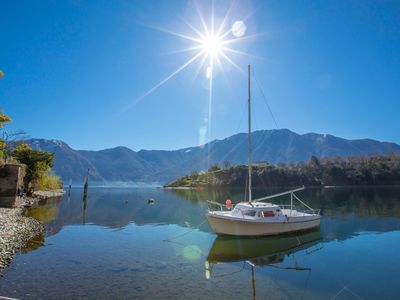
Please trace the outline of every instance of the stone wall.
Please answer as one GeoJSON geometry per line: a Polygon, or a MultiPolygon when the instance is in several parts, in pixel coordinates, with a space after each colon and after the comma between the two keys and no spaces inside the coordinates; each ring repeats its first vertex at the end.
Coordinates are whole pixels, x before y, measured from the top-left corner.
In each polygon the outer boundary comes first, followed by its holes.
{"type": "Polygon", "coordinates": [[[15,207],[15,203],[18,191],[18,188],[23,186],[24,170],[23,166],[15,164],[7,164],[0,167],[0,207],[15,207]]]}

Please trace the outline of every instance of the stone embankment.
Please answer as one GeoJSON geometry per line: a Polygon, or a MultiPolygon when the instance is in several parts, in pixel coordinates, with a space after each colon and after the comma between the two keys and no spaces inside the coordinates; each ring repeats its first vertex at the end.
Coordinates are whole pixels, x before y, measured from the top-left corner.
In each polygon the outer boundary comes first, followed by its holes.
{"type": "Polygon", "coordinates": [[[50,198],[61,197],[65,192],[65,191],[61,189],[56,189],[58,190],[44,191],[34,191],[32,195],[35,198],[41,199],[42,200],[50,198]]]}
{"type": "Polygon", "coordinates": [[[31,240],[44,233],[44,225],[40,222],[32,218],[24,216],[24,208],[34,205],[38,201],[46,198],[59,197],[65,192],[61,190],[56,191],[42,192],[35,192],[33,197],[18,197],[16,203],[16,208],[0,208],[0,276],[3,269],[8,266],[16,253],[26,247],[31,240]]]}

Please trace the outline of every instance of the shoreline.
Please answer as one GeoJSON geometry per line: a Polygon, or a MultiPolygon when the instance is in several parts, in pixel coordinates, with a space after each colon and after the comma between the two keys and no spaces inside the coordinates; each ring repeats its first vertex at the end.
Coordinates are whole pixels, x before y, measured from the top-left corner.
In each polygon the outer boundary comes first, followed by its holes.
{"type": "Polygon", "coordinates": [[[26,208],[36,204],[41,200],[62,196],[65,192],[62,190],[54,190],[56,191],[40,192],[35,192],[32,197],[18,197],[16,203],[16,207],[12,208],[4,208],[0,207],[0,277],[6,267],[10,265],[16,254],[22,250],[28,247],[30,242],[39,236],[44,234],[45,230],[45,227],[43,223],[31,217],[24,216],[24,213],[26,208]]]}
{"type": "MultiPolygon", "coordinates": [[[[217,185],[201,185],[197,186],[164,186],[163,189],[168,190],[186,190],[207,189],[242,189],[244,186],[239,186],[217,185]]],[[[400,187],[400,185],[396,184],[389,185],[322,185],[304,186],[305,188],[316,189],[327,189],[348,188],[373,188],[378,187],[376,188],[391,187],[400,187]]],[[[251,188],[257,190],[266,189],[286,189],[297,188],[300,186],[268,186],[264,187],[258,186],[254,186],[251,188]]]]}

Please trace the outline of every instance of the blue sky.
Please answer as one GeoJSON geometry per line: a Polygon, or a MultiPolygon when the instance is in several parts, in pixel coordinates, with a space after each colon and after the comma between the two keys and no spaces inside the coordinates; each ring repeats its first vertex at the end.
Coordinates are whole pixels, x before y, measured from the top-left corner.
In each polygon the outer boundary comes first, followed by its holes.
{"type": "MultiPolygon", "coordinates": [[[[25,130],[31,137],[63,140],[75,149],[102,149],[122,145],[135,149],[174,149],[201,144],[207,121],[209,91],[205,65],[196,76],[200,60],[193,63],[143,99],[139,98],[193,56],[196,52],[175,52],[191,46],[191,42],[165,32],[172,31],[184,34],[195,35],[185,20],[197,28],[202,28],[194,2],[187,1],[0,1],[0,69],[6,74],[0,81],[0,106],[13,120],[7,130],[25,130]]],[[[227,22],[227,30],[235,21],[244,20],[247,29],[244,40],[237,41],[231,46],[236,50],[251,54],[251,56],[230,53],[230,57],[242,70],[250,63],[274,114],[279,128],[287,128],[299,133],[315,132],[332,134],[346,138],[371,138],[400,143],[400,1],[216,1],[214,6],[216,26],[231,6],[227,22]]],[[[220,139],[247,130],[244,113],[247,97],[247,78],[223,59],[221,68],[214,68],[211,139],[220,139]]],[[[276,128],[258,87],[253,80],[253,130],[276,128]]],[[[211,2],[202,0],[198,4],[206,22],[210,22],[211,2]]]]}

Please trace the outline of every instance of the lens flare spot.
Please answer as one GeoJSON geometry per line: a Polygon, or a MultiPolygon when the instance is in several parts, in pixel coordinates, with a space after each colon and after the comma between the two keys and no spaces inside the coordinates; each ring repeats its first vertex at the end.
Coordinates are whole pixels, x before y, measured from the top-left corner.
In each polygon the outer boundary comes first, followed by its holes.
{"type": "Polygon", "coordinates": [[[234,36],[239,38],[240,37],[244,36],[246,32],[247,27],[246,26],[243,21],[236,21],[232,26],[231,31],[234,36]]]}
{"type": "Polygon", "coordinates": [[[203,148],[206,142],[207,134],[207,127],[205,126],[201,126],[199,129],[199,134],[198,145],[202,148],[203,148]]]}
{"type": "Polygon", "coordinates": [[[212,69],[209,65],[209,67],[207,67],[206,72],[206,78],[209,79],[212,77],[212,69]]]}
{"type": "Polygon", "coordinates": [[[188,245],[183,248],[183,256],[187,259],[192,261],[194,260],[198,260],[201,256],[202,252],[200,248],[196,245],[188,245]]]}

